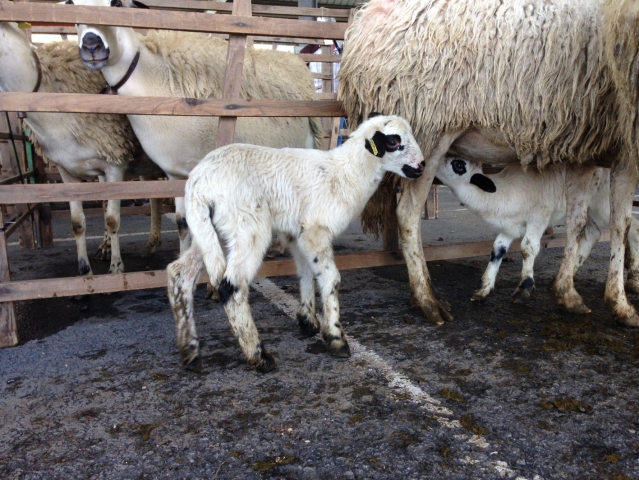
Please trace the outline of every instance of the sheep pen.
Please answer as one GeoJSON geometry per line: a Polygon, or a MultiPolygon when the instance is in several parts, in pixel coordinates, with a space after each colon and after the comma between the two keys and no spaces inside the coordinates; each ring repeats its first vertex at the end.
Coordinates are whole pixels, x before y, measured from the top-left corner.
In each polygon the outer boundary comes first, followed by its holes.
{"type": "MultiPolygon", "coordinates": [[[[611,167],[611,262],[604,296],[620,323],[639,327],[639,315],[626,298],[623,282],[624,247],[630,222],[632,195],[637,182],[636,156],[624,153],[634,145],[632,135],[625,133],[636,117],[622,108],[624,99],[630,98],[635,112],[636,76],[613,79],[612,70],[616,42],[604,39],[605,25],[616,25],[631,39],[636,31],[603,16],[602,1],[592,0],[546,2],[534,0],[519,2],[489,0],[449,2],[431,1],[373,0],[359,11],[346,33],[344,54],[339,76],[339,96],[353,124],[372,110],[405,116],[412,126],[428,165],[420,181],[406,184],[397,209],[400,233],[414,300],[429,320],[439,324],[452,318],[446,308],[435,299],[419,236],[420,213],[441,158],[448,152],[473,160],[499,164],[546,165],[566,162],[611,167]],[[626,90],[618,86],[626,80],[626,90]]],[[[578,247],[577,239],[586,227],[587,198],[582,194],[591,178],[585,175],[566,185],[567,211],[567,241],[563,263],[553,285],[555,296],[569,311],[582,312],[587,309],[572,280],[578,247]]]]}
{"type": "MultiPolygon", "coordinates": [[[[29,129],[29,138],[38,154],[57,167],[64,183],[71,183],[103,177],[107,181],[122,181],[127,176],[155,177],[162,172],[144,154],[125,115],[30,112],[23,121],[29,129]]],[[[34,90],[57,93],[98,93],[105,83],[100,75],[85,69],[78,53],[77,43],[70,41],[45,43],[36,50],[30,44],[26,36],[15,23],[1,22],[0,29],[3,35],[3,41],[0,47],[0,91],[26,91],[34,90]]],[[[103,259],[110,253],[110,264],[109,273],[120,273],[124,271],[120,250],[118,232],[120,225],[120,201],[109,200],[105,212],[105,238],[98,251],[103,259]]],[[[71,220],[76,242],[79,275],[93,275],[87,252],[85,231],[87,227],[81,201],[70,201],[71,220]]],[[[160,200],[151,199],[151,230],[149,239],[144,249],[145,254],[152,254],[161,242],[160,225],[160,200]]]]}
{"type": "Polygon", "coordinates": [[[424,170],[423,158],[407,122],[400,117],[371,116],[342,145],[332,150],[274,149],[244,144],[234,144],[212,151],[191,171],[185,187],[186,213],[195,244],[167,268],[169,299],[175,316],[178,344],[183,363],[188,369],[199,371],[201,367],[198,338],[195,326],[193,299],[195,286],[204,265],[211,284],[216,287],[234,333],[249,364],[264,373],[275,368],[274,359],[263,346],[251,315],[248,301],[249,285],[257,273],[274,232],[286,235],[300,279],[301,302],[297,316],[302,335],[311,336],[321,332],[330,354],[339,357],[350,357],[350,350],[339,321],[338,289],[341,277],[334,262],[332,242],[361,211],[386,172],[393,172],[405,178],[418,178],[424,170]],[[315,281],[318,285],[323,303],[323,321],[318,321],[315,311],[315,281]]]}

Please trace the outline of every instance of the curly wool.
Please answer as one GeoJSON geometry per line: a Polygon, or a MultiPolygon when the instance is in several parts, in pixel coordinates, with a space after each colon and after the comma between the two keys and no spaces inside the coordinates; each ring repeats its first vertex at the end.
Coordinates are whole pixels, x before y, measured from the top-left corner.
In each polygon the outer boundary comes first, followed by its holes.
{"type": "MultiPolygon", "coordinates": [[[[151,30],[141,40],[150,52],[161,57],[168,66],[163,82],[170,86],[171,94],[178,97],[207,98],[221,98],[224,78],[228,42],[216,37],[208,37],[197,33],[160,30],[151,30]]],[[[296,55],[290,53],[246,47],[240,95],[243,99],[311,100],[315,100],[315,88],[306,64],[296,55]]],[[[318,119],[312,117],[311,121],[316,147],[319,147],[322,132],[318,119]]],[[[286,118],[273,119],[286,127],[286,118]]]]}
{"type": "Polygon", "coordinates": [[[372,111],[403,116],[408,119],[427,159],[444,132],[462,131],[473,127],[497,130],[524,164],[534,163],[539,167],[556,162],[582,162],[594,159],[617,149],[620,143],[615,88],[605,55],[601,29],[601,2],[597,0],[559,0],[552,2],[541,0],[508,1],[492,0],[373,0],[359,11],[346,33],[344,53],[339,74],[338,98],[342,100],[350,120],[355,123],[372,111]]]}
{"type": "MultiPolygon", "coordinates": [[[[65,115],[65,125],[79,143],[97,151],[107,162],[117,165],[124,165],[132,160],[134,153],[140,150],[139,144],[125,115],[105,114],[85,114],[78,113],[65,115]]],[[[61,41],[44,44],[35,50],[42,68],[42,80],[40,91],[59,93],[77,93],[96,94],[106,85],[101,72],[91,71],[85,67],[79,56],[77,43],[72,41],[61,41]]],[[[30,138],[38,154],[46,158],[36,136],[31,131],[30,138]]]]}

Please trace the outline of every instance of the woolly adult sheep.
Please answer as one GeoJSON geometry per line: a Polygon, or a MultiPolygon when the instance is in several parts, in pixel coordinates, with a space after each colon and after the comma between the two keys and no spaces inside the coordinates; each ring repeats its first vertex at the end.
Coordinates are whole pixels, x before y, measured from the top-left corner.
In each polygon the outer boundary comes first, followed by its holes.
{"type": "MultiPolygon", "coordinates": [[[[171,31],[151,31],[141,38],[130,28],[93,25],[78,25],[80,52],[86,66],[94,70],[101,70],[107,83],[120,95],[134,95],[201,98],[221,98],[226,61],[227,41],[195,33],[171,31]]],[[[146,153],[173,179],[185,178],[193,167],[217,145],[218,117],[133,115],[128,117],[146,153]]],[[[303,61],[293,54],[269,50],[246,48],[240,96],[245,99],[315,100],[315,91],[311,74],[303,61]]],[[[275,147],[302,147],[311,148],[318,144],[321,133],[317,119],[299,118],[243,118],[237,120],[235,142],[275,147]]],[[[184,219],[183,198],[176,200],[176,218],[181,241],[181,252],[189,246],[188,229],[184,219]]],[[[73,4],[121,7],[123,2],[104,0],[67,0],[73,4]]],[[[126,6],[140,6],[139,1],[126,6]]]]}
{"type": "MultiPolygon", "coordinates": [[[[100,176],[110,182],[123,180],[126,175],[153,175],[160,171],[144,154],[125,116],[66,113],[52,113],[30,112],[24,121],[30,130],[30,138],[39,154],[56,165],[64,183],[72,183],[100,176]]],[[[78,53],[77,43],[68,41],[47,43],[35,50],[17,24],[2,22],[0,28],[2,39],[0,43],[0,90],[17,92],[24,91],[35,91],[61,93],[97,93],[104,84],[101,76],[84,68],[78,53]]],[[[111,259],[109,273],[119,273],[125,271],[120,253],[118,233],[120,222],[120,201],[108,201],[105,216],[105,240],[100,248],[103,258],[110,243],[111,259]]],[[[77,249],[79,275],[91,275],[92,271],[86,249],[85,218],[80,201],[71,201],[70,206],[72,223],[77,249]]],[[[151,202],[152,211],[151,234],[144,253],[151,254],[160,243],[161,212],[158,199],[151,202]]]]}
{"type": "MultiPolygon", "coordinates": [[[[605,297],[622,324],[639,326],[639,315],[626,298],[623,283],[624,244],[630,220],[632,194],[637,178],[636,157],[621,154],[624,143],[623,126],[628,122],[628,111],[621,109],[602,35],[602,7],[600,0],[558,0],[550,3],[542,0],[461,0],[449,3],[438,0],[373,0],[359,11],[346,34],[344,54],[339,75],[339,95],[351,120],[356,123],[359,116],[373,110],[405,116],[411,124],[428,163],[421,181],[406,185],[398,208],[400,231],[414,299],[429,319],[438,323],[451,317],[434,298],[420,240],[420,212],[439,161],[449,150],[472,160],[542,166],[558,162],[587,163],[611,167],[611,259],[605,297]]],[[[566,187],[568,206],[567,224],[568,234],[565,258],[576,258],[577,237],[586,225],[586,201],[578,190],[591,179],[587,176],[566,187]]],[[[577,312],[585,307],[572,282],[572,267],[565,260],[553,287],[559,301],[577,312]]],[[[636,30],[626,32],[632,38],[636,30]]]]}
{"type": "MultiPolygon", "coordinates": [[[[435,176],[453,192],[456,197],[470,210],[499,231],[493,245],[489,263],[483,275],[481,288],[473,293],[472,300],[483,300],[493,291],[497,274],[502,260],[513,240],[521,237],[522,263],[521,281],[513,294],[513,299],[522,296],[529,297],[535,285],[533,271],[534,261],[540,250],[541,237],[547,227],[562,222],[566,215],[565,186],[573,174],[582,175],[576,170],[594,170],[586,228],[578,243],[578,256],[573,275],[588,257],[592,248],[599,238],[602,229],[608,225],[610,214],[609,195],[610,169],[560,165],[550,165],[541,170],[532,167],[524,171],[518,166],[509,166],[496,174],[484,174],[480,163],[466,160],[452,155],[443,158],[435,176]]],[[[639,285],[639,222],[633,219],[628,239],[631,264],[629,270],[627,287],[636,290],[639,285]]]]}
{"type": "Polygon", "coordinates": [[[295,149],[275,149],[244,144],[234,144],[212,151],[191,172],[185,188],[186,213],[194,241],[192,247],[168,267],[168,295],[176,320],[178,344],[183,363],[195,371],[200,369],[199,344],[194,320],[193,291],[201,270],[205,266],[211,283],[217,288],[232,328],[249,364],[264,373],[274,368],[274,360],[264,349],[251,315],[248,301],[249,285],[257,273],[274,231],[288,237],[300,279],[301,305],[297,316],[302,333],[309,337],[321,331],[329,352],[338,357],[349,356],[350,351],[339,321],[338,291],[340,276],[333,259],[332,241],[362,209],[378,185],[385,170],[409,178],[418,178],[424,169],[423,157],[405,120],[398,117],[376,116],[361,124],[344,144],[330,151],[295,149]],[[318,284],[323,304],[323,320],[321,327],[316,317],[314,279],[318,284]]]}

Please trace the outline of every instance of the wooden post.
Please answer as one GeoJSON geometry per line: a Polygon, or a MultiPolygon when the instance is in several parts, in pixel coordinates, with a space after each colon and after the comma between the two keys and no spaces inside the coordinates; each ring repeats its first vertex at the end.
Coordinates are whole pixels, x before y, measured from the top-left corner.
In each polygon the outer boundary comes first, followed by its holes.
{"type": "MultiPolygon", "coordinates": [[[[222,96],[223,99],[228,99],[239,98],[247,37],[246,35],[237,35],[233,34],[229,36],[226,66],[222,96]]],[[[236,117],[220,117],[219,122],[217,142],[217,148],[234,142],[235,127],[237,119],[236,117]]],[[[234,0],[232,13],[233,15],[252,16],[251,0],[234,0]]]]}
{"type": "MultiPolygon", "coordinates": [[[[53,239],[53,235],[51,221],[51,207],[50,203],[41,203],[40,202],[38,212],[39,248],[46,248],[54,246],[53,239]]],[[[47,183],[46,166],[42,157],[34,153],[34,163],[35,183],[47,183]]]]}
{"type": "MultiPolygon", "coordinates": [[[[15,311],[15,307],[13,302],[0,302],[0,347],[7,347],[16,345],[18,342],[16,318],[15,311]]],[[[7,249],[7,245],[4,228],[4,218],[2,210],[0,208],[0,282],[4,283],[10,281],[9,263],[7,249]]]]}

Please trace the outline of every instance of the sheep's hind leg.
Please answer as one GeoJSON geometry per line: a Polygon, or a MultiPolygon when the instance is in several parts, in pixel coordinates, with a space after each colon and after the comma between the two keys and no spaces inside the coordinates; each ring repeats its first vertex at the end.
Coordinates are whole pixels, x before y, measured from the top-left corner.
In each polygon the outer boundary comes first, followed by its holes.
{"type": "Polygon", "coordinates": [[[625,246],[631,224],[632,208],[632,200],[639,176],[635,165],[626,160],[615,166],[611,173],[611,208],[610,231],[611,236],[610,247],[610,266],[605,289],[605,300],[612,308],[620,323],[629,326],[639,327],[639,315],[633,306],[628,301],[624,287],[624,266],[625,246]]]}
{"type": "MultiPolygon", "coordinates": [[[[258,227],[253,232],[243,231],[243,238],[236,238],[228,243],[234,246],[228,251],[226,271],[218,287],[219,298],[225,309],[233,333],[237,339],[244,354],[248,364],[262,373],[267,373],[275,368],[274,358],[266,351],[261,341],[251,313],[249,302],[249,285],[257,273],[270,242],[271,232],[269,227],[263,228],[258,227]]],[[[209,263],[209,255],[203,251],[204,261],[212,283],[216,285],[210,272],[209,263]]]]}
{"type": "Polygon", "coordinates": [[[581,239],[586,232],[588,206],[591,200],[596,185],[597,167],[585,166],[569,166],[566,171],[565,189],[566,203],[566,243],[562,260],[558,273],[551,286],[551,290],[555,296],[558,303],[571,313],[588,313],[592,310],[585,305],[581,296],[574,287],[574,274],[576,270],[578,252],[581,239]]]}
{"type": "Polygon", "coordinates": [[[162,203],[164,199],[157,198],[149,199],[151,214],[151,219],[149,239],[143,250],[142,258],[146,258],[153,255],[158,247],[162,244],[161,233],[162,203]]]}
{"type": "Polygon", "coordinates": [[[332,235],[328,229],[321,227],[305,229],[303,233],[298,240],[298,246],[316,280],[321,293],[323,305],[323,321],[321,325],[322,336],[331,355],[342,358],[350,357],[350,349],[346,339],[340,322],[338,292],[340,281],[340,274],[334,262],[332,244],[332,235]]]}
{"type": "Polygon", "coordinates": [[[628,272],[627,278],[625,286],[626,290],[636,293],[639,293],[639,222],[633,218],[631,220],[631,226],[628,233],[626,253],[628,256],[628,264],[627,268],[628,272]]]}
{"type": "Polygon", "coordinates": [[[300,250],[296,242],[289,242],[289,248],[294,258],[298,274],[300,278],[300,307],[297,313],[297,319],[302,336],[307,337],[311,337],[320,332],[320,324],[316,316],[315,293],[315,289],[313,277],[313,272],[305,257],[300,250]]]}
{"type": "Polygon", "coordinates": [[[471,298],[471,301],[482,301],[491,294],[494,289],[496,278],[503,258],[507,252],[510,245],[513,239],[501,232],[494,241],[489,263],[482,277],[482,285],[480,289],[476,290],[471,298]]]}
{"type": "Polygon", "coordinates": [[[171,307],[175,317],[178,348],[181,356],[181,362],[188,370],[200,372],[202,365],[199,348],[199,344],[194,315],[194,291],[203,266],[202,258],[197,247],[193,246],[178,259],[167,266],[167,291],[171,307]]]}

